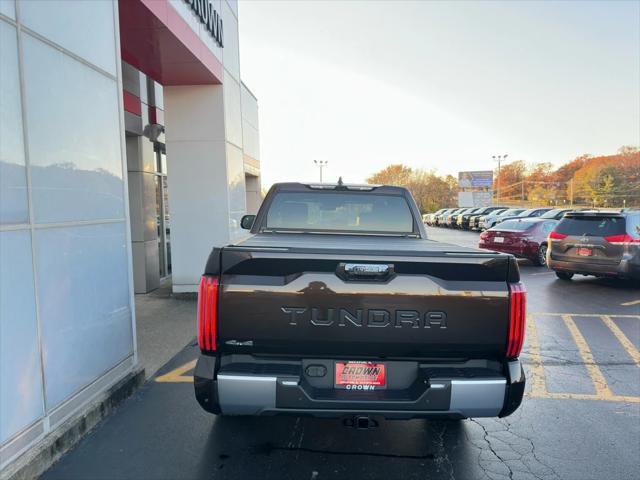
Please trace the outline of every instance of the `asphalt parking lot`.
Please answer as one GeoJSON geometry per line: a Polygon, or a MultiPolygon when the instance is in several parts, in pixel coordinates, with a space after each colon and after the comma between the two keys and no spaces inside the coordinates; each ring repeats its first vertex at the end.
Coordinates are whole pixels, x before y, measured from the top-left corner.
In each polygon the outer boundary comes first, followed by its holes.
{"type": "MultiPolygon", "coordinates": [[[[521,262],[521,274],[528,291],[528,326],[523,358],[528,377],[527,395],[519,411],[504,419],[472,419],[459,422],[423,421],[382,421],[376,430],[360,430],[344,427],[340,421],[290,417],[268,418],[220,418],[204,413],[194,399],[191,377],[197,347],[192,343],[185,347],[131,398],[43,476],[47,479],[165,479],[184,478],[229,479],[261,478],[276,479],[530,479],[640,479],[640,289],[635,284],[577,276],[570,282],[558,281],[552,271],[521,262]]],[[[429,228],[430,237],[448,242],[476,246],[478,234],[429,228]]]]}

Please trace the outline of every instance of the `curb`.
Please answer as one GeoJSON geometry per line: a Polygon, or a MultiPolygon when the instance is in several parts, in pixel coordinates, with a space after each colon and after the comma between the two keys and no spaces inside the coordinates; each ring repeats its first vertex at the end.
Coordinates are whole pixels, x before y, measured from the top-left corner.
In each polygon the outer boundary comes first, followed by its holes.
{"type": "Polygon", "coordinates": [[[131,372],[96,399],[88,404],[84,408],[51,432],[33,447],[15,460],[1,473],[2,479],[13,480],[23,480],[37,478],[69,451],[86,435],[128,398],[145,382],[145,368],[139,368],[131,372]]]}

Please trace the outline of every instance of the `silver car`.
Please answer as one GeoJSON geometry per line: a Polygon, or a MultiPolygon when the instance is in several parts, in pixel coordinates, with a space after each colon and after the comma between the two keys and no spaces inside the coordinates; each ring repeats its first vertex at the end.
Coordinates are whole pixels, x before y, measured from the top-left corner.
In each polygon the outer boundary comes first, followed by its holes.
{"type": "Polygon", "coordinates": [[[504,210],[492,212],[479,219],[479,227],[482,231],[494,227],[501,217],[515,216],[521,213],[526,209],[523,208],[512,208],[504,210]]]}

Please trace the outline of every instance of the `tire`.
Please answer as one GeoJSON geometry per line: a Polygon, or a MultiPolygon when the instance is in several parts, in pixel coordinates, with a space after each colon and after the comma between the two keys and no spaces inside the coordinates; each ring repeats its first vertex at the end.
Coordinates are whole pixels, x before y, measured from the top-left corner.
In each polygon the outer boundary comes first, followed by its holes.
{"type": "Polygon", "coordinates": [[[555,273],[558,278],[562,280],[567,280],[565,281],[571,280],[574,274],[569,272],[556,271],[555,273]]]}
{"type": "Polygon", "coordinates": [[[541,244],[539,248],[536,253],[536,257],[532,261],[538,266],[546,266],[546,264],[547,244],[541,244]]]}

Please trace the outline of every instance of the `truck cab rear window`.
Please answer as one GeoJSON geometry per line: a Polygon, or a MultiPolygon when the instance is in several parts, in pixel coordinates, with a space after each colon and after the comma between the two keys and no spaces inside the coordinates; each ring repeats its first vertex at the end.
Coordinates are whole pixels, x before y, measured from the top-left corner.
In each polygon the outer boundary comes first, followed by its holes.
{"type": "Polygon", "coordinates": [[[408,203],[403,196],[357,193],[312,192],[306,193],[282,192],[276,195],[267,213],[266,228],[271,229],[318,231],[390,233],[408,234],[414,232],[413,219],[408,203]]]}
{"type": "Polygon", "coordinates": [[[562,221],[556,226],[556,231],[565,235],[578,236],[586,235],[593,236],[598,236],[602,237],[607,236],[623,234],[626,232],[626,222],[624,217],[598,216],[577,216],[575,217],[564,217],[562,221]]]}

